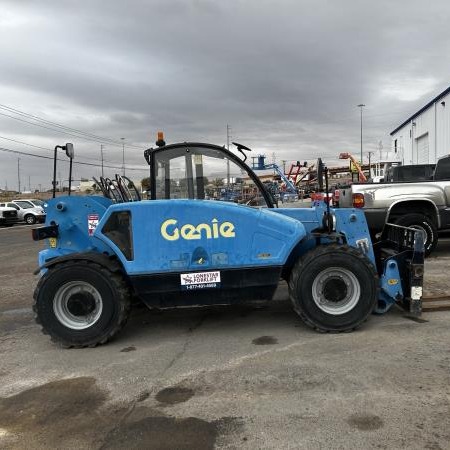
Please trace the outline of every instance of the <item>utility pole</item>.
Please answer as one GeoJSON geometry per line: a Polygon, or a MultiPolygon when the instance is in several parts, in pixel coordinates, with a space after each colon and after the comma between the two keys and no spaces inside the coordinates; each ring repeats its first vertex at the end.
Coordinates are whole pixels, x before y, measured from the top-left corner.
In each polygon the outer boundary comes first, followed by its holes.
{"type": "MultiPolygon", "coordinates": [[[[228,157],[227,159],[227,188],[229,188],[230,182],[230,163],[228,157]]],[[[231,135],[231,128],[227,123],[227,150],[229,150],[230,139],[231,135]]]]}
{"type": "Polygon", "coordinates": [[[101,175],[103,179],[104,176],[104,167],[103,150],[103,144],[100,145],[101,155],[101,175]]]}
{"type": "Polygon", "coordinates": [[[379,156],[380,163],[382,160],[382,155],[383,145],[381,139],[378,144],[379,156]]]}
{"type": "Polygon", "coordinates": [[[372,178],[371,167],[371,156],[374,152],[373,151],[369,151],[368,153],[369,159],[369,178],[372,178]]]}
{"type": "Polygon", "coordinates": [[[360,128],[361,132],[360,134],[361,138],[360,145],[360,158],[361,158],[360,162],[361,166],[363,162],[363,107],[367,106],[364,104],[360,104],[356,106],[360,108],[360,128]]]}
{"type": "Polygon", "coordinates": [[[29,190],[31,193],[31,176],[27,177],[29,178],[29,190]]]}
{"type": "Polygon", "coordinates": [[[17,175],[18,173],[18,192],[21,193],[20,175],[20,158],[18,158],[17,175]]]}
{"type": "Polygon", "coordinates": [[[123,152],[123,161],[122,170],[124,176],[125,174],[125,149],[124,142],[125,138],[123,137],[119,138],[122,140],[123,152]]]}

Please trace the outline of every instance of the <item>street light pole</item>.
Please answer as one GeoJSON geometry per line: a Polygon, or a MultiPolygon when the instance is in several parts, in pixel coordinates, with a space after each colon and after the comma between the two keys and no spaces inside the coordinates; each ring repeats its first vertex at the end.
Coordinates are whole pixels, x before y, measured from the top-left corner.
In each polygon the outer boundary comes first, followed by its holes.
{"type": "Polygon", "coordinates": [[[124,142],[125,138],[123,137],[121,137],[123,148],[123,164],[122,169],[124,170],[122,170],[124,177],[125,175],[125,151],[124,142]]]}
{"type": "Polygon", "coordinates": [[[360,108],[360,163],[362,166],[363,162],[363,107],[367,106],[364,104],[360,104],[356,106],[360,108]]]}

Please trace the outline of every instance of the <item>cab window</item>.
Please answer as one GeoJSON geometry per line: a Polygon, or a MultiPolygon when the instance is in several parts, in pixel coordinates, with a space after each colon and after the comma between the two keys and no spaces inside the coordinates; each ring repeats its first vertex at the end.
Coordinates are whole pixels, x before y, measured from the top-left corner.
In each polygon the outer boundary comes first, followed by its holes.
{"type": "Polygon", "coordinates": [[[156,199],[201,199],[227,201],[249,206],[268,206],[262,194],[245,170],[219,150],[208,148],[184,147],[173,148],[155,153],[155,164],[156,172],[155,182],[156,188],[155,195],[156,199]]]}
{"type": "Polygon", "coordinates": [[[102,233],[112,241],[119,249],[123,254],[127,260],[133,260],[133,244],[131,221],[131,211],[117,211],[112,213],[105,224],[102,229],[102,233]]]}

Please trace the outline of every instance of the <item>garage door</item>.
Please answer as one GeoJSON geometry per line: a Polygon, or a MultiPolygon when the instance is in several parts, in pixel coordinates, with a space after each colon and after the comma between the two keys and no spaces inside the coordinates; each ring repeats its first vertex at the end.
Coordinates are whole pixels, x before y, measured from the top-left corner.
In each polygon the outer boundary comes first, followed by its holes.
{"type": "Polygon", "coordinates": [[[429,161],[429,144],[428,133],[426,133],[416,139],[417,157],[417,163],[420,164],[427,164],[429,161]]]}

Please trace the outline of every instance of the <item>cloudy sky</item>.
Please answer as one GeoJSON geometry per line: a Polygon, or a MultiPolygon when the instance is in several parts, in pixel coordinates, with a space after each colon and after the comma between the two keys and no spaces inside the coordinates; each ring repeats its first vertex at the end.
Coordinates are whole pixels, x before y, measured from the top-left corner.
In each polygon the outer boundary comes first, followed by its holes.
{"type": "MultiPolygon", "coordinates": [[[[277,0],[164,0],[90,1],[54,0],[0,0],[0,187],[18,188],[17,161],[20,157],[21,186],[50,187],[52,160],[4,151],[5,149],[49,157],[55,145],[73,141],[76,151],[76,162],[100,163],[100,143],[104,144],[105,164],[120,167],[122,162],[121,136],[125,138],[127,174],[138,180],[147,174],[142,150],[153,145],[157,130],[164,130],[167,142],[204,141],[222,145],[226,142],[226,124],[231,126],[232,138],[254,149],[255,153],[275,154],[277,160],[314,160],[321,155],[330,165],[339,165],[338,155],[342,150],[360,154],[360,112],[356,105],[364,102],[364,153],[377,150],[380,140],[386,153],[391,145],[389,133],[410,115],[450,85],[450,35],[448,31],[449,0],[420,1],[412,0],[277,0]],[[70,133],[54,123],[90,134],[70,133]],[[47,121],[36,121],[31,115],[47,121]]],[[[99,176],[99,167],[76,164],[73,178],[99,176]]],[[[66,163],[60,163],[61,179],[67,178],[66,163]]],[[[108,176],[119,170],[106,169],[108,176]]]]}

